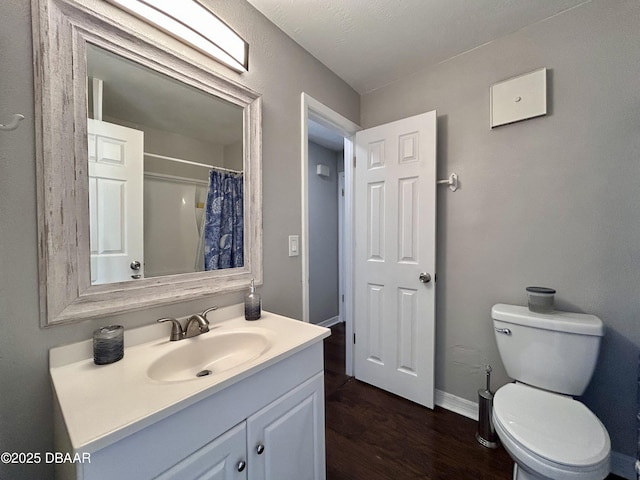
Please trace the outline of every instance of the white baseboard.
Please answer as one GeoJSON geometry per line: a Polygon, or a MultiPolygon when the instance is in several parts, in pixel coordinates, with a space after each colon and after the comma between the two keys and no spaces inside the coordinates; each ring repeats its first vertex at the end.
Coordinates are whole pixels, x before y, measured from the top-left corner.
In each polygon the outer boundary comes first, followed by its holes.
{"type": "Polygon", "coordinates": [[[317,325],[328,328],[337,324],[340,323],[340,318],[339,316],[335,316],[331,318],[330,318],[319,323],[317,325]]]}
{"type": "Polygon", "coordinates": [[[473,402],[437,389],[435,391],[435,404],[443,408],[471,419],[477,421],[479,414],[479,408],[477,403],[473,402]]]}
{"type": "Polygon", "coordinates": [[[613,451],[612,450],[610,459],[611,461],[610,465],[611,473],[628,480],[635,480],[638,478],[635,470],[635,465],[636,459],[632,457],[613,451]]]}
{"type": "MultiPolygon", "coordinates": [[[[477,403],[462,398],[440,390],[435,389],[435,404],[443,408],[471,419],[477,421],[479,414],[479,408],[477,403]]],[[[632,457],[613,451],[611,453],[611,473],[628,480],[637,480],[637,474],[635,465],[636,459],[632,457]]]]}

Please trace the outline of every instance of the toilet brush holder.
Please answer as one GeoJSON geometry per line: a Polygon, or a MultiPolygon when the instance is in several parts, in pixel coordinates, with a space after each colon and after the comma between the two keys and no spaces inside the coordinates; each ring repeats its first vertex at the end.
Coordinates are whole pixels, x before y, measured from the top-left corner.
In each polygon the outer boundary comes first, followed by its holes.
{"type": "Polygon", "coordinates": [[[494,427],[492,418],[493,402],[494,396],[490,389],[490,374],[492,369],[490,365],[486,365],[485,369],[486,373],[486,389],[482,389],[478,390],[478,401],[479,409],[478,430],[476,434],[476,438],[479,443],[485,447],[490,448],[497,448],[499,444],[499,440],[494,427]]]}

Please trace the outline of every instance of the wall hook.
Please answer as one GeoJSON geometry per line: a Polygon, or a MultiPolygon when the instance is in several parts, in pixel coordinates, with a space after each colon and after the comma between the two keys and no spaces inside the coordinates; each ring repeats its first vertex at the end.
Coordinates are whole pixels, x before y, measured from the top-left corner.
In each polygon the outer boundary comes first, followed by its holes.
{"type": "Polygon", "coordinates": [[[17,129],[18,126],[20,121],[21,121],[25,118],[24,115],[20,114],[14,114],[13,118],[11,122],[5,125],[4,124],[0,124],[0,131],[11,131],[17,129]]]}
{"type": "Polygon", "coordinates": [[[441,180],[439,180],[435,183],[440,184],[444,184],[448,185],[450,190],[454,192],[458,189],[459,185],[458,180],[458,176],[456,173],[452,173],[447,179],[441,180]]]}

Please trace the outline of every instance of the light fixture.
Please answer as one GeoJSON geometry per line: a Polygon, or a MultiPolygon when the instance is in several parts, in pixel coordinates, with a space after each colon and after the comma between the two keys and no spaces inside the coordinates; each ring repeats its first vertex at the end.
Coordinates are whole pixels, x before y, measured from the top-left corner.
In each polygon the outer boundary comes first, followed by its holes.
{"type": "Polygon", "coordinates": [[[238,72],[242,73],[248,71],[248,43],[235,32],[212,12],[196,0],[107,0],[112,3],[160,29],[238,72]]]}

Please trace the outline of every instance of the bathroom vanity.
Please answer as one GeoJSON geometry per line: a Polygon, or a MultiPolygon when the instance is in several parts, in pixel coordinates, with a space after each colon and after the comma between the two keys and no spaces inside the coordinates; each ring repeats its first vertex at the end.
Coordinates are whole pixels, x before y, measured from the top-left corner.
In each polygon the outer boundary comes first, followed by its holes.
{"type": "Polygon", "coordinates": [[[122,361],[101,367],[93,363],[90,341],[53,349],[50,353],[50,371],[55,392],[56,450],[83,458],[90,453],[90,461],[59,465],[58,477],[81,479],[188,479],[192,478],[227,479],[319,480],[325,477],[323,358],[322,339],[331,334],[327,329],[266,312],[258,322],[247,322],[240,314],[241,305],[217,311],[209,332],[190,339],[170,343],[166,325],[154,325],[125,332],[125,354],[122,361]],[[211,372],[201,378],[194,375],[203,370],[211,372]]]}

